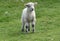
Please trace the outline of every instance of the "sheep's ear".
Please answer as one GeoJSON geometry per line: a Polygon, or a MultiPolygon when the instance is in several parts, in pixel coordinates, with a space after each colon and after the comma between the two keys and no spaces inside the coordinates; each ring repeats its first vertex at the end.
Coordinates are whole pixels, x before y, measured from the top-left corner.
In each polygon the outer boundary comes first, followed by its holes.
{"type": "Polygon", "coordinates": [[[26,4],[23,5],[26,7],[28,7],[28,5],[26,4]]]}
{"type": "Polygon", "coordinates": [[[26,4],[25,6],[27,7],[30,6],[26,4]]]}
{"type": "Polygon", "coordinates": [[[25,3],[25,7],[30,7],[30,5],[26,4],[25,3]]]}
{"type": "Polygon", "coordinates": [[[35,2],[33,3],[36,5],[39,3],[35,2]]]}

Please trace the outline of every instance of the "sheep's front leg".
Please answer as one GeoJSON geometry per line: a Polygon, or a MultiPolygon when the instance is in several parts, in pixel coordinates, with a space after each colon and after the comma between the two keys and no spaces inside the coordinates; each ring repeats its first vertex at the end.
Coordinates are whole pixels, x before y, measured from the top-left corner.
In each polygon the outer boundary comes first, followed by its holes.
{"type": "Polygon", "coordinates": [[[32,21],[32,32],[34,32],[35,28],[35,21],[32,21]]]}
{"type": "Polygon", "coordinates": [[[28,31],[30,31],[30,22],[29,24],[28,31]]]}
{"type": "Polygon", "coordinates": [[[27,33],[30,29],[29,30],[30,26],[28,22],[26,22],[26,23],[26,31],[27,33]]]}

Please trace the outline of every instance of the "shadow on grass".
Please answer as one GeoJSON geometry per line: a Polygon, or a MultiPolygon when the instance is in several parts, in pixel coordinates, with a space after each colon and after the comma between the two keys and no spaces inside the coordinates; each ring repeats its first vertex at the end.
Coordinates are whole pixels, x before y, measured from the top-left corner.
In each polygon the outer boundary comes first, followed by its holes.
{"type": "Polygon", "coordinates": [[[26,33],[26,32],[19,31],[17,32],[12,32],[8,34],[8,36],[13,37],[23,36],[28,35],[32,35],[37,33],[39,32],[33,32],[35,33],[30,32],[26,33]]]}

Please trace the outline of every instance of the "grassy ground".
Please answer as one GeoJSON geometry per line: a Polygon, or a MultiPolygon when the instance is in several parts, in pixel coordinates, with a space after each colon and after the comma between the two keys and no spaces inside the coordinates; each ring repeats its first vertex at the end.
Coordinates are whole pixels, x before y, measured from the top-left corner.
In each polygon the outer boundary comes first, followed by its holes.
{"type": "Polygon", "coordinates": [[[0,0],[0,41],[60,41],[60,0],[27,0],[23,3],[19,0],[18,1],[16,0],[0,0]],[[21,14],[22,10],[24,7],[24,3],[29,2],[29,1],[33,1],[33,2],[37,1],[38,2],[38,6],[37,4],[36,9],[37,20],[36,27],[36,32],[35,33],[31,33],[31,32],[27,34],[26,33],[22,33],[21,30],[21,14]]]}

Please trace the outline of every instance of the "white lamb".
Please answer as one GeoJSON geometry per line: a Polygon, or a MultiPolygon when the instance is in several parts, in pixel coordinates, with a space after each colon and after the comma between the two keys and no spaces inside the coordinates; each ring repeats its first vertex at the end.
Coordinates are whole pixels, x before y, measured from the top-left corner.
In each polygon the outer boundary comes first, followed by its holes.
{"type": "Polygon", "coordinates": [[[38,3],[37,2],[33,3],[34,2],[30,2],[24,5],[27,7],[23,9],[22,16],[22,32],[24,32],[24,26],[26,26],[26,32],[30,31],[30,22],[32,25],[32,32],[34,32],[36,19],[35,10],[34,5],[38,3]]]}

